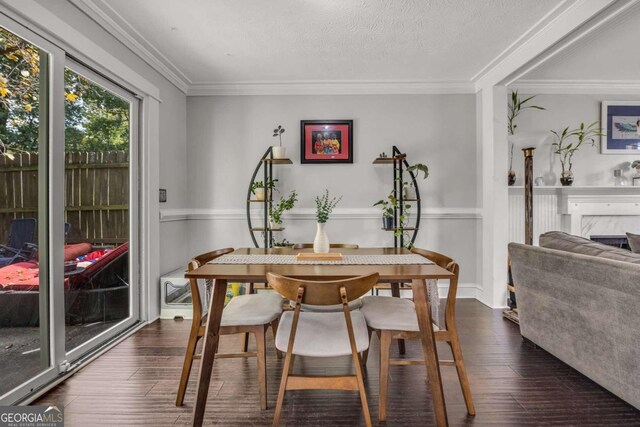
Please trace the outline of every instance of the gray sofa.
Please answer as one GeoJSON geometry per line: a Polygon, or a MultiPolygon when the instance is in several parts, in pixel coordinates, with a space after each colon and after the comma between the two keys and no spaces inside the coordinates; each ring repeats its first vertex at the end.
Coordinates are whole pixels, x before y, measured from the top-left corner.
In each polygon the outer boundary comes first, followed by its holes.
{"type": "Polygon", "coordinates": [[[540,247],[530,246],[514,243],[508,244],[517,296],[520,325],[522,335],[635,407],[640,409],[640,255],[593,242],[589,240],[559,232],[549,232],[540,236],[540,247]]]}

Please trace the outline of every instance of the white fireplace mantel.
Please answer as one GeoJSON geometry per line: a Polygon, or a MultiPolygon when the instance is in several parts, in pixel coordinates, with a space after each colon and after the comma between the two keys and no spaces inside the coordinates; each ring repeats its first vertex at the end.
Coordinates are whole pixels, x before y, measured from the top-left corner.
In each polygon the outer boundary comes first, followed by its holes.
{"type": "MultiPolygon", "coordinates": [[[[593,228],[606,231],[601,234],[619,234],[625,230],[617,230],[614,224],[620,224],[619,217],[626,217],[636,223],[634,217],[638,217],[638,227],[640,227],[640,187],[534,187],[534,200],[533,207],[535,244],[538,235],[547,231],[559,230],[589,238],[587,231],[593,228]],[[604,221],[599,227],[593,227],[595,220],[604,221]],[[585,227],[585,216],[589,219],[588,223],[589,227],[585,227]]],[[[523,241],[524,205],[524,187],[509,187],[510,237],[512,241],[523,241]]]]}

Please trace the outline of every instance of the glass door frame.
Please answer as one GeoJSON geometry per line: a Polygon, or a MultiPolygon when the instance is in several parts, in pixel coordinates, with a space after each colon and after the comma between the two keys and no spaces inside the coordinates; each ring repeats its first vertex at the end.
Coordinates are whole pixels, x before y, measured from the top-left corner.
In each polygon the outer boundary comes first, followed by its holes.
{"type": "MultiPolygon", "coordinates": [[[[40,286],[40,340],[42,359],[47,358],[49,365],[39,373],[0,397],[0,405],[11,405],[24,401],[39,390],[59,379],[72,368],[73,364],[101,345],[143,319],[148,314],[140,309],[148,297],[141,287],[143,273],[148,275],[148,267],[141,271],[141,226],[146,219],[141,216],[140,195],[148,196],[138,187],[146,181],[146,164],[140,155],[141,125],[143,117],[141,100],[107,78],[68,58],[65,50],[37,34],[10,15],[0,9],[0,26],[39,48],[47,60],[41,62],[42,78],[46,77],[48,86],[40,95],[41,120],[46,120],[47,135],[40,135],[39,150],[38,189],[39,256],[44,286],[40,286]],[[130,246],[129,280],[130,284],[130,316],[113,327],[67,353],[65,346],[64,254],[62,249],[65,243],[64,228],[65,192],[64,188],[65,170],[65,100],[64,74],[65,66],[73,69],[98,84],[114,92],[131,102],[130,153],[130,190],[129,222],[130,246]]],[[[149,105],[145,105],[144,111],[149,110],[149,105]]],[[[148,210],[146,200],[143,206],[148,210]]]]}
{"type": "MultiPolygon", "coordinates": [[[[138,167],[140,107],[140,100],[129,91],[112,82],[106,77],[90,69],[72,58],[67,57],[65,67],[118,96],[129,103],[129,193],[128,219],[129,227],[129,316],[108,329],[102,332],[80,345],[66,352],[68,363],[72,364],[92,350],[120,334],[140,321],[140,280],[139,267],[140,263],[139,238],[139,197],[138,193],[140,168],[138,167]]],[[[64,173],[63,167],[63,179],[58,188],[62,190],[57,196],[64,201],[65,192],[64,173]]],[[[61,158],[64,164],[65,146],[63,142],[61,158]]],[[[64,336],[66,326],[63,318],[62,327],[64,336]]],[[[64,202],[62,208],[64,214],[64,202]]],[[[58,228],[63,229],[62,225],[58,228]]],[[[64,220],[60,224],[64,224],[64,220]]]]}
{"type": "Polygon", "coordinates": [[[64,277],[63,252],[49,250],[64,244],[64,231],[61,225],[58,231],[50,225],[63,220],[63,216],[55,211],[54,206],[56,198],[52,197],[57,189],[55,185],[58,173],[54,167],[56,160],[54,154],[56,141],[64,141],[64,86],[63,73],[65,61],[65,53],[61,49],[0,12],[0,26],[39,48],[46,60],[41,60],[41,78],[46,78],[46,90],[40,92],[40,120],[47,122],[39,127],[42,131],[46,126],[47,132],[39,136],[38,193],[38,238],[41,269],[39,292],[39,317],[41,361],[47,360],[49,365],[42,372],[26,381],[0,397],[0,405],[9,405],[21,400],[25,397],[56,379],[60,375],[59,366],[66,358],[64,352],[64,331],[65,312],[63,280],[56,284],[55,278],[61,273],[64,277]]]}

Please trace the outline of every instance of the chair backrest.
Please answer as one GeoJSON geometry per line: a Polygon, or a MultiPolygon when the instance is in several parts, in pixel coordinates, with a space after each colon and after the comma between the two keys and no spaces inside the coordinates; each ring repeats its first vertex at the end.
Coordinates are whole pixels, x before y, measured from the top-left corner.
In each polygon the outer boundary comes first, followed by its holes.
{"type": "Polygon", "coordinates": [[[35,218],[25,218],[21,219],[15,219],[11,221],[8,244],[6,245],[13,249],[22,249],[26,243],[35,243],[34,241],[37,222],[35,218]]]}
{"type": "Polygon", "coordinates": [[[415,247],[410,250],[414,253],[422,256],[428,259],[433,262],[437,265],[453,273],[458,276],[459,269],[459,265],[451,258],[443,254],[436,252],[418,248],[415,247]]]}
{"type": "Polygon", "coordinates": [[[304,293],[300,302],[304,304],[317,305],[334,305],[342,303],[341,288],[345,289],[347,302],[354,300],[370,291],[377,282],[380,274],[376,273],[370,275],[332,281],[312,281],[295,279],[271,273],[267,273],[267,280],[270,286],[287,299],[295,301],[298,299],[299,289],[302,288],[304,293]]]}
{"type": "MultiPolygon", "coordinates": [[[[201,319],[208,313],[208,303],[210,299],[213,282],[211,279],[205,280],[192,278],[190,281],[190,287],[192,296],[193,316],[194,319],[201,319]]],[[[188,271],[192,271],[209,262],[214,259],[231,252],[233,252],[234,248],[226,248],[208,252],[197,256],[192,259],[187,266],[188,271]]]]}
{"type": "MultiPolygon", "coordinates": [[[[354,249],[358,249],[359,245],[355,244],[335,243],[331,243],[329,248],[335,248],[354,249]]],[[[313,243],[298,243],[293,246],[293,249],[300,249],[313,248],[313,243]]]]}

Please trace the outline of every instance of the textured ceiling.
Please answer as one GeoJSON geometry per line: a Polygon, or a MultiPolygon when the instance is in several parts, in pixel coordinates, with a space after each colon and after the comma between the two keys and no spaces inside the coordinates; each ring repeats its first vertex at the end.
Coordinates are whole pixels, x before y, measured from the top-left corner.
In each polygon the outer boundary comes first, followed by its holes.
{"type": "Polygon", "coordinates": [[[630,80],[636,81],[640,80],[640,56],[638,52],[640,37],[640,7],[636,7],[624,16],[615,20],[602,29],[584,38],[558,56],[543,64],[523,77],[526,80],[630,80]]]}
{"type": "Polygon", "coordinates": [[[434,81],[469,80],[560,2],[556,0],[247,0],[102,0],[101,8],[110,7],[137,32],[189,79],[193,83],[266,81],[273,82],[308,81],[434,81]]]}

